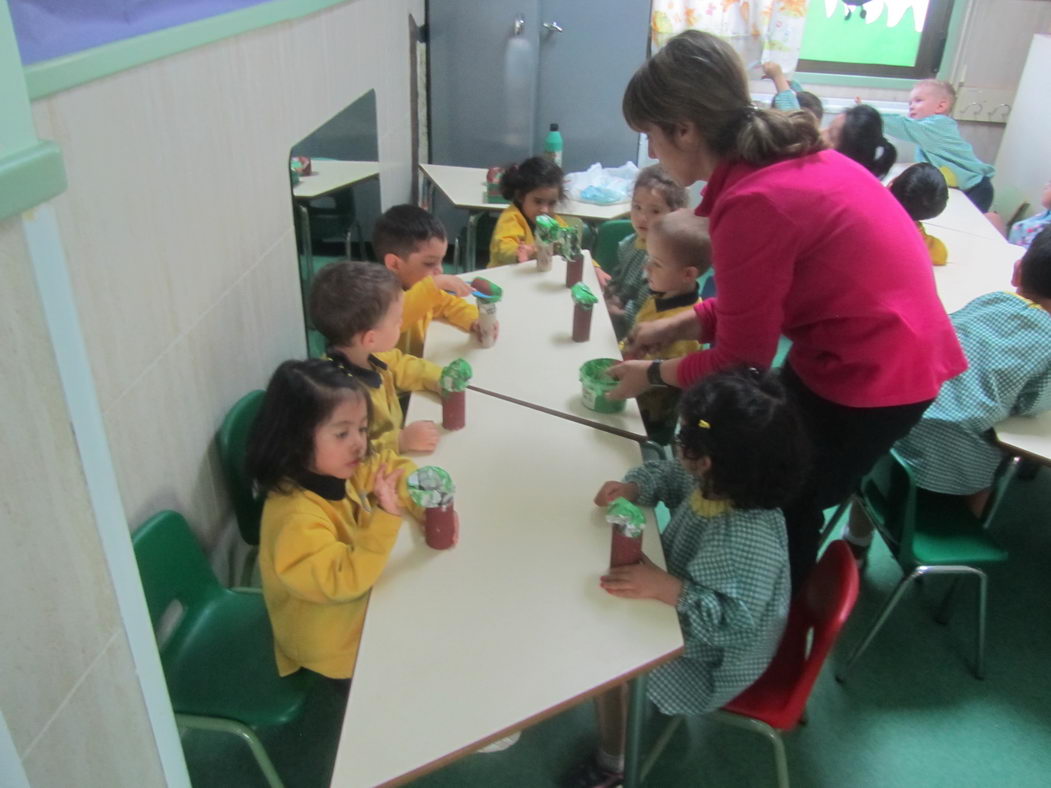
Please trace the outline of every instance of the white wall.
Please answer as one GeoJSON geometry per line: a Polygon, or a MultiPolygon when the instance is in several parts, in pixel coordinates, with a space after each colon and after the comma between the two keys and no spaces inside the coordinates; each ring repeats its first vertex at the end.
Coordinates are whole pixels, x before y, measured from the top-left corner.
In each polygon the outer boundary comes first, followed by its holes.
{"type": "MultiPolygon", "coordinates": [[[[174,507],[188,514],[206,546],[214,546],[232,525],[213,444],[215,431],[230,403],[250,388],[262,386],[278,360],[303,353],[302,324],[287,172],[288,148],[371,87],[376,89],[384,204],[409,200],[408,13],[422,20],[423,0],[353,0],[315,15],[211,44],[40,100],[33,108],[38,137],[55,140],[63,150],[70,189],[53,201],[127,519],[133,526],[158,508],[174,507]]],[[[0,404],[8,416],[0,451],[0,510],[7,525],[0,557],[0,611],[6,636],[0,681],[0,707],[22,766],[34,788],[85,786],[138,788],[163,784],[161,768],[90,503],[58,376],[64,349],[52,345],[43,319],[20,220],[0,221],[0,262],[6,278],[0,292],[0,404]]]]}

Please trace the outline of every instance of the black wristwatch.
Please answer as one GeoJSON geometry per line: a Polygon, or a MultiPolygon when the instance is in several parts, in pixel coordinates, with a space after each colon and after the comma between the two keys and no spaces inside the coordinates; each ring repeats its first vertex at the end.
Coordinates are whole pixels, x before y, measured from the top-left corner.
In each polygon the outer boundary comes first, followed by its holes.
{"type": "Polygon", "coordinates": [[[647,381],[653,386],[666,387],[669,385],[662,379],[660,370],[662,362],[663,361],[657,360],[651,362],[647,369],[647,381]]]}

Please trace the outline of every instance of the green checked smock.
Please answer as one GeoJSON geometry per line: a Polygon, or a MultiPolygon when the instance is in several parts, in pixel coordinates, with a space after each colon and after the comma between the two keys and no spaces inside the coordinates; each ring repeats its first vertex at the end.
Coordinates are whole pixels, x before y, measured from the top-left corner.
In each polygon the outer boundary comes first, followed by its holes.
{"type": "Polygon", "coordinates": [[[684,582],[676,607],[685,643],[685,654],[650,673],[648,696],[664,714],[700,714],[721,707],[753,683],[765,671],[779,643],[787,617],[790,593],[786,533],[781,510],[736,510],[725,502],[703,499],[694,480],[677,461],[654,461],[629,471],[624,480],[639,485],[638,505],[651,506],[662,500],[673,514],[661,538],[669,572],[684,582]]]}
{"type": "Polygon", "coordinates": [[[615,321],[615,328],[618,339],[622,339],[634,324],[637,312],[650,293],[645,273],[645,265],[648,255],[644,242],[637,238],[637,234],[632,233],[620,241],[617,248],[617,263],[614,274],[606,288],[619,298],[625,309],[625,315],[619,320],[615,321]]]}
{"type": "Polygon", "coordinates": [[[970,366],[966,371],[942,384],[939,394],[920,421],[895,447],[915,468],[918,487],[945,494],[966,495],[990,487],[1003,454],[992,434],[993,425],[1012,415],[1034,415],[1051,408],[1051,314],[1029,300],[1009,291],[983,294],[950,316],[970,366]]]}

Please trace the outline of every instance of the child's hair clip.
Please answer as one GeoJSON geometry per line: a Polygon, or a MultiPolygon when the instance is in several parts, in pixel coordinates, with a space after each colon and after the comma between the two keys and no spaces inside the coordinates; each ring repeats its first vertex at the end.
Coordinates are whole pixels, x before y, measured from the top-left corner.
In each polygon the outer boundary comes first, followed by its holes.
{"type": "Polygon", "coordinates": [[[699,419],[697,423],[697,427],[704,429],[710,429],[711,427],[710,423],[704,419],[699,419]]]}

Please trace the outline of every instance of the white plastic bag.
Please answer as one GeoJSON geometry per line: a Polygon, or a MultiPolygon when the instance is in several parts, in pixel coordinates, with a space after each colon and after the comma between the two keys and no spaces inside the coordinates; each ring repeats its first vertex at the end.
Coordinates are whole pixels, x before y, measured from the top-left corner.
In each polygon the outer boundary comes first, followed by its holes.
{"type": "Polygon", "coordinates": [[[617,168],[603,168],[600,163],[593,164],[586,171],[570,173],[566,176],[566,187],[568,195],[574,200],[601,205],[606,205],[629,201],[631,197],[635,181],[638,174],[638,167],[630,161],[617,168]]]}

